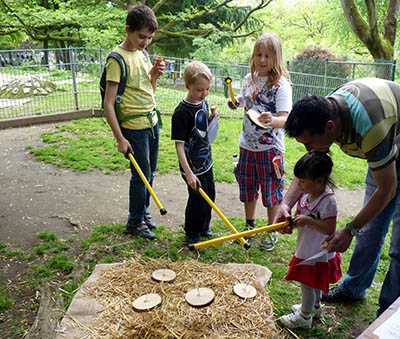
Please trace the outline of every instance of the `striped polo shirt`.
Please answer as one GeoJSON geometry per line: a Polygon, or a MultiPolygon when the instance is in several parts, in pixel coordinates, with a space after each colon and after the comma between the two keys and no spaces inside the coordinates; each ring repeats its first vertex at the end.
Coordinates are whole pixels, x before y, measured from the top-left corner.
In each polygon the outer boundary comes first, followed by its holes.
{"type": "Polygon", "coordinates": [[[400,86],[394,82],[376,78],[364,78],[349,82],[340,87],[330,94],[328,98],[336,102],[340,108],[339,113],[342,124],[342,134],[336,142],[345,153],[351,156],[367,159],[370,168],[375,169],[385,166],[397,157],[398,149],[398,145],[396,145],[396,138],[399,134],[400,128],[399,118],[400,106],[400,86]]]}

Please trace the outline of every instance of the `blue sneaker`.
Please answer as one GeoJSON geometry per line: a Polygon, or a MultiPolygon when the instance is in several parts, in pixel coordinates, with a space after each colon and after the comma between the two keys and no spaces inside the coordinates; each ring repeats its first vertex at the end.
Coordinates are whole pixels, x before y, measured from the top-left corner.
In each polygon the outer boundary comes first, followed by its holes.
{"type": "Polygon", "coordinates": [[[269,232],[265,235],[268,236],[260,242],[260,247],[266,251],[270,251],[274,250],[275,246],[276,242],[277,244],[278,239],[277,235],[275,231],[271,231],[273,232],[269,232]]]}
{"type": "Polygon", "coordinates": [[[337,286],[330,289],[328,294],[322,294],[321,298],[321,302],[322,301],[329,303],[350,303],[361,302],[365,301],[365,297],[361,297],[357,298],[358,297],[353,297],[347,294],[345,289],[340,285],[337,286]]]}

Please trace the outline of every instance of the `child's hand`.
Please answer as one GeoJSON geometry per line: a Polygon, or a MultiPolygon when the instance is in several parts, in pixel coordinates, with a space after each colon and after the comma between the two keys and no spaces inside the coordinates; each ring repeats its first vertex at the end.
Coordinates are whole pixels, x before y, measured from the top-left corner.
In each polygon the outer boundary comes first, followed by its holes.
{"type": "Polygon", "coordinates": [[[294,222],[296,226],[302,227],[307,225],[308,223],[309,225],[311,220],[312,222],[312,218],[310,216],[302,215],[296,215],[294,219],[294,222]]]}
{"type": "Polygon", "coordinates": [[[217,111],[217,107],[213,105],[214,106],[211,106],[210,110],[210,114],[209,119],[210,121],[215,118],[218,118],[219,116],[219,112],[217,111]]]}
{"type": "Polygon", "coordinates": [[[156,57],[155,63],[154,64],[150,71],[150,77],[153,79],[157,79],[164,73],[166,66],[166,64],[163,58],[161,57],[156,57]]]}
{"type": "Polygon", "coordinates": [[[117,145],[118,151],[122,153],[127,157],[128,153],[134,153],[132,148],[130,144],[127,139],[123,138],[117,142],[117,145]]]}
{"type": "Polygon", "coordinates": [[[271,112],[263,112],[259,115],[258,119],[261,123],[266,124],[271,124],[273,117],[271,112]]]}
{"type": "Polygon", "coordinates": [[[293,227],[292,225],[288,225],[288,226],[278,229],[277,231],[282,234],[292,234],[293,232],[293,227]]]}
{"type": "Polygon", "coordinates": [[[199,179],[192,173],[188,174],[186,174],[186,179],[187,183],[193,190],[197,191],[197,189],[200,185],[199,179]]]}
{"type": "Polygon", "coordinates": [[[230,100],[228,100],[228,104],[227,102],[229,108],[233,110],[237,109],[239,106],[239,102],[236,98],[236,103],[234,103],[230,100]]]}

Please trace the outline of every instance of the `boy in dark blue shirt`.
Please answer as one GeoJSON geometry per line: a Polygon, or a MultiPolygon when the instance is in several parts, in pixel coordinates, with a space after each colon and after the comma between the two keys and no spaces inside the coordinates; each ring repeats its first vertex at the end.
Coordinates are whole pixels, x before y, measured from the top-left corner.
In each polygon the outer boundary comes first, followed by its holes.
{"type": "Polygon", "coordinates": [[[197,191],[199,186],[204,190],[211,200],[215,201],[215,187],[213,175],[210,137],[209,122],[218,117],[213,114],[209,115],[209,109],[208,104],[205,99],[208,95],[211,84],[212,76],[211,72],[205,64],[197,61],[193,61],[186,68],[184,74],[184,79],[187,90],[188,90],[186,98],[180,102],[176,108],[172,117],[172,128],[171,137],[175,142],[181,173],[188,187],[188,191],[189,195],[185,212],[185,222],[184,226],[187,243],[195,243],[199,241],[201,236],[205,236],[210,237],[212,234],[210,229],[211,213],[211,208],[197,191]]]}

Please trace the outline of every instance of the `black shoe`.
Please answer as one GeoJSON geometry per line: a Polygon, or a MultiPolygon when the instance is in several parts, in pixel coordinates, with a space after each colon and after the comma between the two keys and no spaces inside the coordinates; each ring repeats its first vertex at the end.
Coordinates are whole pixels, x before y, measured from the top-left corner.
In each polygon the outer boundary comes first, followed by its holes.
{"type": "Polygon", "coordinates": [[[154,229],[156,228],[156,224],[154,222],[152,217],[150,213],[146,213],[144,217],[144,221],[145,223],[149,229],[154,229]]]}
{"type": "Polygon", "coordinates": [[[207,229],[209,230],[202,231],[200,234],[201,237],[210,238],[214,235],[213,234],[211,230],[212,229],[207,229]]]}
{"type": "Polygon", "coordinates": [[[147,239],[152,240],[156,238],[155,234],[152,232],[144,222],[142,222],[136,225],[127,225],[126,232],[126,233],[143,237],[147,239]]]}
{"type": "Polygon", "coordinates": [[[189,234],[191,235],[186,234],[185,236],[185,240],[187,244],[194,244],[200,241],[200,236],[197,234],[189,234]]]}
{"type": "MultiPolygon", "coordinates": [[[[252,225],[247,223],[245,225],[245,230],[251,230],[255,228],[255,224],[252,225]]],[[[251,236],[244,237],[244,239],[249,242],[254,243],[254,238],[253,240],[254,235],[251,236]]]]}
{"type": "Polygon", "coordinates": [[[321,301],[331,303],[336,303],[340,302],[349,303],[362,302],[366,298],[357,298],[350,296],[346,294],[344,288],[340,286],[336,286],[336,287],[330,289],[328,293],[329,294],[322,294],[321,299],[321,301]]]}

